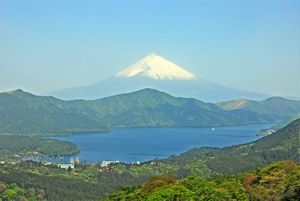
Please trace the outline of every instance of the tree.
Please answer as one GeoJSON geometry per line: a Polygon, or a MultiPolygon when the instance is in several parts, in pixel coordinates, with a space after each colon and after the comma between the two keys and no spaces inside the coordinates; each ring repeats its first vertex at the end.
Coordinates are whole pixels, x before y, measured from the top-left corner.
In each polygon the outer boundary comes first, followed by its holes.
{"type": "Polygon", "coordinates": [[[147,194],[151,192],[154,189],[165,185],[174,184],[178,182],[176,179],[176,175],[172,174],[168,174],[170,175],[160,176],[155,176],[153,177],[148,181],[144,184],[143,185],[139,192],[143,195],[143,194],[147,194]]]}
{"type": "Polygon", "coordinates": [[[78,166],[79,162],[79,158],[77,157],[75,161],[75,165],[76,163],[78,166]]]}
{"type": "Polygon", "coordinates": [[[71,166],[69,166],[68,170],[69,176],[71,174],[72,170],[71,166]]]}
{"type": "Polygon", "coordinates": [[[17,194],[14,190],[8,189],[3,193],[3,196],[4,200],[11,201],[15,200],[17,196],[17,194]]]}
{"type": "Polygon", "coordinates": [[[0,184],[0,194],[4,193],[5,192],[7,188],[4,184],[0,184]]]}
{"type": "Polygon", "coordinates": [[[27,201],[27,199],[23,196],[22,195],[19,199],[19,201],[27,201]]]}
{"type": "Polygon", "coordinates": [[[243,185],[244,187],[248,187],[249,185],[253,184],[254,181],[255,183],[256,177],[252,174],[250,174],[244,178],[243,181],[243,185]]]}

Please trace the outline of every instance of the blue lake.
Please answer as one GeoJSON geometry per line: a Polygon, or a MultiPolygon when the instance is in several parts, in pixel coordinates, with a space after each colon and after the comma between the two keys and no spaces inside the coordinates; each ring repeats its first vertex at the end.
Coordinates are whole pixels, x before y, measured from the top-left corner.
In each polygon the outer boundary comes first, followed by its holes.
{"type": "Polygon", "coordinates": [[[110,133],[104,133],[84,134],[61,137],[46,137],[49,138],[72,142],[78,146],[83,152],[62,158],[55,158],[37,159],[58,162],[69,162],[71,156],[74,160],[78,156],[80,161],[86,161],[89,163],[98,163],[104,160],[107,161],[118,161],[130,163],[138,161],[142,162],[154,159],[155,158],[165,158],[173,154],[178,155],[190,149],[204,146],[221,147],[241,144],[259,139],[260,137],[256,136],[257,132],[264,128],[269,128],[274,124],[251,124],[244,126],[238,126],[216,127],[214,131],[211,127],[169,127],[147,128],[112,128],[110,133]]]}

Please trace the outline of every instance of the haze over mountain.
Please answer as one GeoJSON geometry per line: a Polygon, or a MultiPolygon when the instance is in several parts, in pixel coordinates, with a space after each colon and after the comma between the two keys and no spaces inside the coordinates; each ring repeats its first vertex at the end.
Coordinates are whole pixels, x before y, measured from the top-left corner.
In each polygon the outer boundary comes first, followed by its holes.
{"type": "Polygon", "coordinates": [[[191,73],[179,66],[171,62],[156,54],[151,54],[112,77],[94,84],[87,86],[66,89],[45,94],[46,95],[51,95],[64,100],[79,99],[97,99],[113,95],[132,92],[146,88],[152,88],[169,93],[174,96],[180,97],[195,98],[207,102],[216,102],[242,98],[254,100],[262,100],[271,97],[268,95],[250,92],[229,88],[207,81],[203,80],[199,77],[191,73]]]}
{"type": "Polygon", "coordinates": [[[268,114],[274,114],[288,117],[294,115],[300,115],[300,101],[293,100],[289,100],[284,98],[278,97],[272,97],[262,101],[254,101],[243,99],[233,100],[224,102],[220,102],[216,104],[224,110],[233,110],[240,109],[247,110],[259,113],[268,114]]]}

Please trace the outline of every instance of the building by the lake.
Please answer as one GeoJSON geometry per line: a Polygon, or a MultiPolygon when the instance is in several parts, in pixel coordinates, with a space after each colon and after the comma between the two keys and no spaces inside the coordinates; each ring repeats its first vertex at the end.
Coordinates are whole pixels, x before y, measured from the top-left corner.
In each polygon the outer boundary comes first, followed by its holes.
{"type": "Polygon", "coordinates": [[[78,157],[77,157],[75,163],[73,158],[72,156],[69,163],[70,164],[57,164],[57,166],[64,169],[68,169],[69,167],[74,168],[74,167],[76,161],[76,164],[78,162],[79,164],[79,160],[78,157]]]}

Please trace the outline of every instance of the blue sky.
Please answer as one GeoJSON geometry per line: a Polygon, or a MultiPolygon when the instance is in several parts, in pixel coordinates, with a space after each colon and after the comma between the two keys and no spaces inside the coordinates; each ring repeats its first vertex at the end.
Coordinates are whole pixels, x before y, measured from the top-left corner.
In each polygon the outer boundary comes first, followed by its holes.
{"type": "Polygon", "coordinates": [[[109,0],[105,1],[97,0],[0,0],[0,91],[6,91],[20,88],[36,94],[72,87],[92,84],[107,78],[128,67],[150,53],[154,52],[175,63],[203,79],[229,87],[280,96],[300,96],[300,0],[294,0],[174,0],[139,0],[135,1],[127,0],[109,0]]]}

